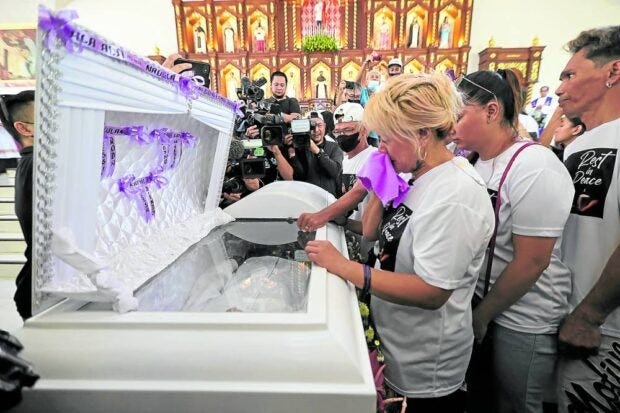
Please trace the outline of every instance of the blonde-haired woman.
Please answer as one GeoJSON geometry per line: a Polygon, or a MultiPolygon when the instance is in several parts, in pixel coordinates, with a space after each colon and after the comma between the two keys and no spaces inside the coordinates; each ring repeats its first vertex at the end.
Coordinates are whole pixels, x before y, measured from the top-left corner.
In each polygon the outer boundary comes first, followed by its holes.
{"type": "MultiPolygon", "coordinates": [[[[347,260],[328,241],[311,241],[305,250],[312,261],[360,288],[371,292],[373,317],[381,339],[386,363],[386,384],[396,393],[407,397],[407,411],[426,412],[463,412],[464,406],[458,391],[463,382],[473,343],[470,304],[476,281],[493,228],[493,214],[483,182],[465,158],[454,158],[442,141],[454,128],[462,101],[448,78],[441,74],[419,75],[403,75],[392,78],[371,99],[365,109],[364,122],[366,128],[377,131],[382,137],[380,151],[388,156],[396,172],[412,173],[413,182],[398,212],[383,228],[401,228],[393,270],[375,269],[347,260]]],[[[364,233],[377,231],[373,229],[364,228],[364,233]]]]}

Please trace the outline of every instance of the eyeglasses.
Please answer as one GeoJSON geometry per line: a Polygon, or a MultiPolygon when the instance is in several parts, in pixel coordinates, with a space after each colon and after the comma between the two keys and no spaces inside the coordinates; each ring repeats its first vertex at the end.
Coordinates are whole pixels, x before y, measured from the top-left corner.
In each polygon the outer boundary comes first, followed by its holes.
{"type": "Polygon", "coordinates": [[[355,127],[349,127],[349,128],[338,130],[334,130],[333,132],[333,136],[336,137],[343,135],[351,135],[356,133],[359,132],[359,128],[355,127]]]}
{"type": "Polygon", "coordinates": [[[500,103],[499,102],[496,95],[490,90],[467,78],[465,75],[461,75],[455,82],[455,86],[459,89],[460,89],[462,82],[465,81],[483,90],[492,95],[496,102],[500,103]]]}

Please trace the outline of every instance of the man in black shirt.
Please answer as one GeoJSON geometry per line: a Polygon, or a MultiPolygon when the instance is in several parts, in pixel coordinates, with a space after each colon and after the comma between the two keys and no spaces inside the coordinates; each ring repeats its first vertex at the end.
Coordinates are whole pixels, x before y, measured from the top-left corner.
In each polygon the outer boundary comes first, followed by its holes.
{"type": "Polygon", "coordinates": [[[287,135],[284,141],[284,149],[274,145],[269,148],[276,156],[278,162],[277,167],[280,174],[285,180],[295,180],[302,181],[316,185],[331,193],[337,198],[341,195],[341,180],[343,153],[337,143],[325,140],[325,123],[320,113],[311,111],[310,118],[316,122],[316,127],[311,133],[308,147],[300,148],[294,148],[292,144],[292,135],[287,135]]]}
{"type": "Polygon", "coordinates": [[[21,158],[17,166],[15,181],[15,211],[21,227],[26,245],[25,256],[26,262],[16,279],[16,291],[14,298],[19,315],[25,320],[32,316],[31,301],[31,264],[32,254],[31,250],[32,238],[32,212],[33,154],[34,128],[34,91],[30,90],[11,96],[1,96],[1,121],[14,138],[20,143],[22,148],[20,152],[21,158]]]}
{"type": "MultiPolygon", "coordinates": [[[[275,71],[270,76],[272,97],[266,99],[271,103],[277,103],[283,119],[287,127],[290,125],[291,120],[301,118],[301,109],[298,101],[294,98],[286,96],[286,92],[288,79],[285,73],[279,71],[275,71]]],[[[278,149],[274,152],[268,149],[264,156],[266,160],[266,175],[262,183],[267,184],[277,179],[280,168],[276,168],[277,164],[282,162],[282,155],[278,149]]],[[[257,126],[251,126],[245,132],[245,136],[250,139],[258,138],[260,132],[257,126]]],[[[280,172],[280,176],[286,180],[289,175],[283,176],[280,172]]]]}
{"type": "Polygon", "coordinates": [[[280,71],[272,72],[270,79],[271,81],[271,87],[272,97],[268,99],[271,103],[277,103],[280,108],[281,113],[285,123],[290,124],[290,121],[294,119],[299,119],[301,116],[301,112],[299,103],[296,98],[286,96],[287,83],[288,81],[286,74],[280,71]]]}

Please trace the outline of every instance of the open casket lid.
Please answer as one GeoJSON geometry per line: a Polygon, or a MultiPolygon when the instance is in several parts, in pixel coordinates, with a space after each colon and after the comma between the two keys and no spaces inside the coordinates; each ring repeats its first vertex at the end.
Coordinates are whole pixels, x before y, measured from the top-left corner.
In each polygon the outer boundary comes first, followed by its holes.
{"type": "Polygon", "coordinates": [[[65,297],[94,301],[113,301],[122,312],[133,308],[133,293],[138,287],[165,268],[189,247],[207,235],[211,229],[231,220],[218,206],[237,105],[205,88],[72,23],[76,15],[62,11],[55,15],[40,7],[38,41],[36,111],[36,136],[34,148],[33,229],[33,313],[37,313],[65,297]]]}

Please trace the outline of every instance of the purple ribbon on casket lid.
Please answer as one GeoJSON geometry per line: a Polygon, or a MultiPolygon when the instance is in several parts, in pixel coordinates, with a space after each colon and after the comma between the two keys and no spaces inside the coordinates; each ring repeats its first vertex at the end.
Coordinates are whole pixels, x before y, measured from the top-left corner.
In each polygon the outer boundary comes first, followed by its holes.
{"type": "MultiPolygon", "coordinates": [[[[64,9],[59,11],[55,14],[48,9],[41,5],[38,6],[38,14],[39,18],[38,27],[42,30],[46,32],[45,44],[48,49],[52,49],[54,47],[56,39],[60,40],[68,52],[74,52],[74,46],[72,39],[71,39],[75,29],[71,26],[70,21],[79,17],[75,10],[70,10],[64,9]]],[[[82,51],[82,46],[78,44],[78,50],[82,51]]]]}
{"type": "Polygon", "coordinates": [[[160,144],[160,161],[157,170],[160,173],[166,170],[174,168],[181,161],[182,150],[183,146],[192,147],[196,145],[197,139],[194,135],[186,131],[176,132],[166,128],[158,128],[151,131],[149,134],[152,139],[160,144]]]}
{"type": "Polygon", "coordinates": [[[104,126],[104,134],[117,135],[123,135],[128,137],[132,140],[140,144],[149,144],[153,142],[153,138],[150,133],[147,133],[146,127],[142,125],[132,125],[128,126],[104,126]]]}
{"type": "Polygon", "coordinates": [[[153,184],[159,189],[168,183],[168,179],[159,174],[152,172],[141,178],[137,178],[133,175],[128,175],[119,179],[118,182],[118,186],[119,192],[123,193],[128,197],[136,202],[140,212],[146,222],[150,222],[155,216],[155,208],[154,201],[152,197],[149,185],[153,184]]]}
{"type": "Polygon", "coordinates": [[[103,147],[102,152],[102,163],[101,178],[107,177],[111,177],[114,173],[116,162],[116,148],[114,139],[114,135],[109,133],[104,133],[103,147]]]}
{"type": "Polygon", "coordinates": [[[173,72],[155,62],[140,56],[90,32],[70,23],[70,21],[78,17],[77,12],[70,10],[64,10],[54,13],[43,6],[39,6],[39,28],[46,32],[46,40],[45,44],[48,49],[53,49],[56,39],[60,40],[68,51],[72,52],[77,48],[78,52],[86,49],[115,60],[123,62],[167,83],[175,85],[181,94],[191,100],[203,96],[223,106],[235,111],[236,115],[243,116],[240,102],[234,102],[195,82],[189,78],[173,72]]]}

